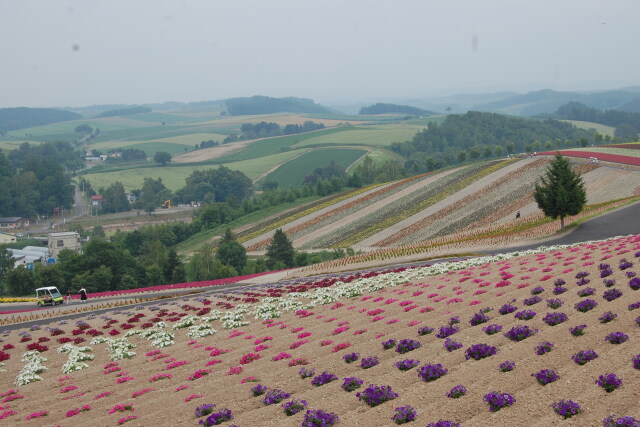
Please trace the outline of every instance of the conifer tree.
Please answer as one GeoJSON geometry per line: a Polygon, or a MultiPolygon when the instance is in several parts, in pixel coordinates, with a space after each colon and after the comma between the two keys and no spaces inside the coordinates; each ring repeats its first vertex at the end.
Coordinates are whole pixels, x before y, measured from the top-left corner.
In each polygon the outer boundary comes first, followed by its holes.
{"type": "Polygon", "coordinates": [[[540,182],[535,185],[534,198],[538,205],[545,215],[554,219],[559,217],[561,221],[561,229],[564,229],[564,217],[571,215],[576,215],[582,211],[586,203],[586,193],[583,180],[579,174],[573,171],[569,162],[562,156],[558,153],[547,169],[545,176],[541,178],[540,182]]]}
{"type": "Polygon", "coordinates": [[[232,266],[237,272],[241,272],[244,270],[247,260],[246,251],[242,244],[238,243],[230,228],[227,228],[218,248],[216,256],[219,261],[224,265],[232,266]]]}
{"type": "Polygon", "coordinates": [[[274,234],[273,238],[267,249],[267,265],[271,270],[278,262],[282,263],[285,267],[289,268],[294,266],[294,249],[292,243],[281,229],[277,229],[274,234]]]}

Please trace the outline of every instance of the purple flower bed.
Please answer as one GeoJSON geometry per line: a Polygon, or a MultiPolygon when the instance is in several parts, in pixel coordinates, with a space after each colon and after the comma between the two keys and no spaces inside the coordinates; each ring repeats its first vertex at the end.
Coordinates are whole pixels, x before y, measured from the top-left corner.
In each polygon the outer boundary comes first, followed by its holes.
{"type": "Polygon", "coordinates": [[[499,370],[502,372],[507,372],[511,371],[516,368],[516,363],[512,361],[503,361],[499,366],[499,370]]]}
{"type": "Polygon", "coordinates": [[[463,347],[463,344],[450,338],[446,338],[444,342],[443,346],[447,351],[451,352],[458,349],[463,347]]]}
{"type": "Polygon", "coordinates": [[[418,375],[422,380],[426,382],[430,382],[435,380],[447,374],[448,370],[440,364],[427,364],[418,369],[418,375]]]}
{"type": "Polygon", "coordinates": [[[377,356],[370,356],[361,359],[360,367],[363,369],[368,369],[373,367],[379,364],[379,360],[377,356]]]}
{"type": "Polygon", "coordinates": [[[346,354],[343,356],[343,360],[347,363],[351,363],[357,361],[359,358],[359,353],[354,353],[356,352],[352,353],[346,354]]]}
{"type": "Polygon", "coordinates": [[[633,290],[639,290],[640,288],[640,277],[633,277],[629,282],[629,287],[633,290]]]}
{"type": "Polygon", "coordinates": [[[304,379],[312,376],[315,375],[315,369],[311,368],[302,367],[298,372],[299,376],[304,379]]]}
{"type": "Polygon", "coordinates": [[[589,276],[589,273],[585,271],[581,271],[583,272],[578,272],[575,276],[576,279],[581,279],[586,277],[589,276]]]}
{"type": "Polygon", "coordinates": [[[613,344],[619,344],[623,343],[629,339],[629,336],[621,332],[613,332],[606,336],[605,340],[613,344]]]}
{"type": "Polygon", "coordinates": [[[577,281],[577,285],[579,286],[583,286],[589,283],[590,283],[590,279],[586,278],[582,278],[577,281]]]}
{"type": "Polygon", "coordinates": [[[357,393],[356,396],[357,397],[371,407],[377,406],[387,401],[392,400],[400,396],[392,390],[390,386],[377,386],[372,384],[361,392],[357,393]]]}
{"type": "Polygon", "coordinates": [[[290,394],[278,389],[271,389],[266,393],[265,397],[262,401],[265,406],[279,403],[283,400],[288,398],[291,396],[290,394]]]}
{"type": "Polygon", "coordinates": [[[562,323],[567,321],[568,320],[568,316],[564,313],[558,312],[550,312],[552,313],[547,313],[543,319],[542,320],[547,324],[550,326],[555,326],[562,323]]]}
{"type": "Polygon", "coordinates": [[[337,414],[333,413],[326,412],[322,410],[307,410],[305,417],[301,425],[303,427],[314,427],[318,426],[329,427],[334,425],[339,422],[339,418],[337,414]]]}
{"type": "Polygon", "coordinates": [[[522,310],[524,311],[517,312],[514,316],[516,319],[521,320],[529,320],[536,316],[536,312],[532,310],[522,310]]]}
{"type": "Polygon", "coordinates": [[[628,310],[631,311],[640,308],[640,300],[639,302],[633,303],[629,305],[628,306],[628,310]]]}
{"type": "Polygon", "coordinates": [[[632,358],[632,364],[634,368],[640,370],[640,354],[639,354],[632,358]]]}
{"type": "Polygon", "coordinates": [[[462,424],[457,423],[453,421],[441,419],[434,423],[430,423],[425,427],[463,427],[462,424]]]}
{"type": "Polygon", "coordinates": [[[439,332],[436,336],[437,338],[441,338],[443,339],[452,335],[458,332],[459,332],[459,328],[455,326],[443,326],[439,328],[439,332]]]}
{"type": "Polygon", "coordinates": [[[615,286],[616,282],[614,279],[605,279],[604,278],[603,283],[605,286],[606,287],[610,287],[615,286]]]}
{"type": "Polygon", "coordinates": [[[561,377],[553,370],[548,369],[544,369],[532,375],[537,379],[538,383],[544,386],[559,379],[561,377]]]}
{"type": "Polygon", "coordinates": [[[295,415],[308,407],[308,402],[305,400],[292,400],[281,405],[286,415],[289,416],[295,415]]]}
{"type": "Polygon", "coordinates": [[[396,351],[397,352],[401,354],[405,354],[406,353],[414,350],[421,347],[421,343],[419,341],[411,339],[403,339],[397,344],[396,351]]]}
{"type": "Polygon", "coordinates": [[[489,404],[489,410],[492,412],[496,412],[506,407],[513,405],[517,401],[513,395],[506,393],[494,392],[490,392],[484,396],[483,400],[489,404]]]}
{"type": "Polygon", "coordinates": [[[606,290],[603,294],[603,298],[607,301],[612,301],[618,298],[623,295],[622,291],[616,288],[606,290]]]}
{"type": "Polygon", "coordinates": [[[552,407],[556,413],[566,419],[578,414],[582,411],[581,406],[576,402],[569,400],[563,400],[565,399],[552,403],[552,407]]]}
{"type": "Polygon", "coordinates": [[[226,408],[216,412],[211,413],[206,419],[199,421],[199,424],[207,427],[217,425],[229,420],[233,419],[232,411],[226,408]]]}
{"type": "Polygon", "coordinates": [[[564,304],[562,300],[558,299],[548,299],[546,300],[548,308],[557,309],[559,308],[564,304]]]}
{"type": "Polygon", "coordinates": [[[434,329],[427,326],[425,326],[418,329],[418,335],[422,336],[430,334],[434,331],[434,329]]]}
{"type": "Polygon", "coordinates": [[[323,373],[313,378],[311,382],[311,384],[317,387],[321,386],[338,379],[339,378],[335,375],[327,372],[323,372],[323,373]]]}
{"type": "Polygon", "coordinates": [[[496,347],[481,343],[482,344],[475,344],[471,346],[467,349],[465,353],[465,357],[468,361],[470,359],[479,360],[494,355],[498,352],[496,347]]]}
{"type": "Polygon", "coordinates": [[[364,381],[356,377],[346,377],[348,378],[344,378],[343,384],[341,386],[342,389],[348,392],[351,392],[361,387],[364,382],[364,381]]]}
{"type": "Polygon", "coordinates": [[[395,408],[395,411],[392,419],[395,423],[399,425],[407,423],[415,420],[417,416],[417,411],[412,406],[408,405],[407,406],[399,407],[395,408]]]}
{"type": "Polygon", "coordinates": [[[538,329],[532,329],[525,325],[518,325],[513,327],[509,331],[504,334],[505,337],[513,341],[519,342],[523,340],[536,334],[538,329]]]}
{"type": "Polygon", "coordinates": [[[470,326],[475,326],[480,324],[485,323],[491,319],[488,316],[482,312],[479,312],[474,314],[470,321],[470,326]]]}
{"type": "Polygon", "coordinates": [[[620,270],[624,270],[632,267],[634,263],[630,262],[624,258],[620,260],[619,264],[619,268],[620,270]]]}
{"type": "Polygon", "coordinates": [[[597,306],[597,302],[591,299],[587,299],[585,300],[575,304],[574,307],[577,311],[582,312],[587,312],[591,310],[597,306]]]}
{"type": "Polygon", "coordinates": [[[536,295],[536,296],[529,298],[523,300],[523,304],[527,306],[530,306],[538,303],[542,301],[542,298],[536,295]]]}
{"type": "Polygon", "coordinates": [[[497,311],[502,315],[504,315],[509,314],[517,310],[518,308],[519,307],[509,304],[505,304],[497,311]]]}
{"type": "Polygon", "coordinates": [[[420,361],[411,359],[407,359],[405,360],[399,361],[394,364],[395,367],[402,371],[407,371],[419,365],[420,361]]]}
{"type": "Polygon", "coordinates": [[[498,324],[491,324],[491,325],[484,327],[483,330],[487,335],[493,335],[501,331],[502,330],[502,326],[498,324]]]}
{"type": "Polygon", "coordinates": [[[198,418],[211,414],[216,406],[217,405],[211,404],[202,404],[195,409],[195,417],[198,418]]]}
{"type": "Polygon", "coordinates": [[[617,316],[618,315],[610,311],[607,311],[600,317],[599,318],[600,323],[608,323],[614,320],[617,316]]]}
{"type": "Polygon", "coordinates": [[[256,397],[265,394],[268,388],[269,387],[263,386],[265,385],[258,384],[250,389],[251,392],[254,397],[256,397]]]}
{"type": "Polygon", "coordinates": [[[584,288],[577,291],[577,295],[581,297],[584,297],[592,295],[596,292],[596,289],[591,287],[587,287],[589,288],[584,288]]]}
{"type": "Polygon", "coordinates": [[[569,329],[570,333],[574,336],[581,336],[585,334],[584,330],[585,330],[587,326],[586,324],[581,324],[583,325],[578,325],[574,327],[570,327],[569,329]]]}
{"type": "Polygon", "coordinates": [[[382,341],[382,346],[384,350],[387,350],[392,348],[396,346],[397,342],[398,341],[394,339],[390,339],[383,342],[382,341]]]}
{"type": "Polygon", "coordinates": [[[537,295],[542,293],[546,290],[545,289],[544,287],[539,286],[537,287],[536,287],[531,290],[531,294],[533,295],[537,295]]]}
{"type": "Polygon", "coordinates": [[[558,287],[566,284],[565,280],[561,278],[559,278],[554,281],[554,286],[558,287]]]}
{"type": "Polygon", "coordinates": [[[458,398],[464,396],[467,392],[467,388],[463,385],[458,385],[454,387],[445,395],[449,398],[454,398],[452,399],[458,398]]]}
{"type": "Polygon", "coordinates": [[[538,355],[543,355],[552,351],[554,344],[551,343],[547,341],[543,342],[540,342],[535,348],[535,353],[538,355]]]}
{"type": "Polygon", "coordinates": [[[609,393],[620,387],[622,384],[622,380],[613,373],[608,373],[599,376],[598,380],[595,381],[596,384],[604,389],[608,393],[609,393]]]}
{"type": "Polygon", "coordinates": [[[597,353],[593,350],[582,350],[572,356],[572,360],[579,365],[583,365],[597,358],[598,357],[597,353]]]}
{"type": "Polygon", "coordinates": [[[612,415],[611,415],[602,420],[603,427],[636,427],[640,426],[640,421],[630,416],[627,416],[616,418],[612,415]]]}
{"type": "Polygon", "coordinates": [[[555,295],[560,295],[568,291],[568,289],[564,287],[560,286],[557,287],[556,286],[552,292],[555,295]]]}

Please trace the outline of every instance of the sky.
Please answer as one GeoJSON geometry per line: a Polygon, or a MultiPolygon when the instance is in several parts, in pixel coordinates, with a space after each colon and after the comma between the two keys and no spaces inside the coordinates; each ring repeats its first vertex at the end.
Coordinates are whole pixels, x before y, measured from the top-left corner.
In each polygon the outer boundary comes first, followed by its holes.
{"type": "Polygon", "coordinates": [[[640,85],[640,39],[637,20],[640,15],[640,1],[636,0],[318,0],[0,0],[0,107],[74,107],[108,104],[139,104],[172,101],[192,102],[254,95],[306,97],[327,105],[368,100],[415,99],[454,93],[479,93],[503,90],[527,91],[547,88],[558,90],[595,90],[640,85]]]}

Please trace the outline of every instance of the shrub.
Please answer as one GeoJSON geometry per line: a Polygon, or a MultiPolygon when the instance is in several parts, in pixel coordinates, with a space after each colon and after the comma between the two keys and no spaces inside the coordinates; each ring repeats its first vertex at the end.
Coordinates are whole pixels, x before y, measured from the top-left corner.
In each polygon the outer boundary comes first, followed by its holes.
{"type": "Polygon", "coordinates": [[[418,369],[418,375],[422,380],[426,382],[430,382],[435,380],[445,375],[449,371],[440,364],[427,364],[418,369]]]}
{"type": "Polygon", "coordinates": [[[542,298],[536,295],[530,298],[524,299],[523,302],[524,305],[529,306],[536,304],[542,301],[542,298]]]}
{"type": "Polygon", "coordinates": [[[232,411],[226,408],[216,412],[211,413],[206,419],[201,421],[201,425],[207,427],[220,424],[226,421],[233,419],[232,411]]]}
{"type": "Polygon", "coordinates": [[[639,290],[640,288],[640,277],[633,277],[629,282],[629,287],[633,290],[639,290]]]}
{"type": "Polygon", "coordinates": [[[502,326],[498,324],[492,324],[483,328],[483,331],[488,335],[493,335],[501,331],[502,330],[502,326]]]}
{"type": "Polygon", "coordinates": [[[437,338],[439,338],[443,339],[452,335],[458,332],[459,332],[459,328],[455,326],[443,326],[439,328],[439,331],[437,335],[436,334],[437,338]]]}
{"type": "Polygon", "coordinates": [[[608,373],[600,376],[595,382],[598,386],[602,387],[607,393],[609,393],[620,387],[622,384],[622,380],[613,373],[608,373]]]}
{"type": "Polygon", "coordinates": [[[494,392],[490,392],[484,396],[483,400],[489,404],[489,410],[492,412],[496,412],[506,407],[513,405],[516,401],[515,397],[510,394],[506,393],[494,392]]]}
{"type": "Polygon", "coordinates": [[[577,294],[578,296],[583,297],[589,296],[595,293],[596,291],[596,289],[591,287],[587,287],[589,288],[586,288],[578,290],[577,294]]]}
{"type": "Polygon", "coordinates": [[[427,326],[425,326],[418,329],[418,335],[422,336],[427,335],[432,333],[434,329],[427,326]]]}
{"type": "Polygon", "coordinates": [[[618,315],[610,311],[607,311],[600,317],[599,318],[600,323],[607,323],[613,321],[617,316],[618,315]]]}
{"type": "Polygon", "coordinates": [[[266,393],[265,397],[262,401],[266,406],[279,403],[283,400],[290,397],[290,394],[278,389],[271,389],[266,393]]]}
{"type": "Polygon", "coordinates": [[[258,384],[250,389],[251,392],[254,397],[256,397],[265,394],[266,390],[267,392],[268,387],[258,384]]]}
{"type": "Polygon", "coordinates": [[[552,404],[552,407],[557,414],[565,418],[569,418],[580,413],[581,409],[580,405],[576,402],[569,400],[560,400],[552,404]]]}
{"type": "Polygon", "coordinates": [[[548,299],[546,300],[548,308],[556,309],[560,308],[563,304],[563,301],[559,299],[548,299]]]}
{"type": "Polygon", "coordinates": [[[397,340],[393,339],[392,339],[382,342],[382,345],[383,349],[387,350],[392,348],[397,345],[397,340]]]}
{"type": "Polygon", "coordinates": [[[525,310],[518,312],[515,314],[515,318],[521,320],[529,320],[536,316],[536,312],[532,310],[525,310]]]}
{"type": "Polygon", "coordinates": [[[417,416],[417,412],[414,408],[409,405],[401,407],[395,408],[394,416],[393,414],[392,419],[398,425],[407,423],[415,420],[417,416]]]}
{"type": "Polygon", "coordinates": [[[371,407],[374,407],[389,400],[392,400],[400,396],[392,390],[390,386],[377,386],[372,384],[361,392],[357,393],[356,396],[357,397],[371,407]]]}
{"type": "Polygon", "coordinates": [[[559,379],[559,375],[553,370],[548,369],[544,369],[536,373],[532,374],[536,379],[538,383],[544,386],[559,379]]]}
{"type": "Polygon", "coordinates": [[[510,304],[505,304],[497,311],[502,315],[504,315],[509,314],[517,310],[519,308],[516,306],[514,306],[510,304]]]}

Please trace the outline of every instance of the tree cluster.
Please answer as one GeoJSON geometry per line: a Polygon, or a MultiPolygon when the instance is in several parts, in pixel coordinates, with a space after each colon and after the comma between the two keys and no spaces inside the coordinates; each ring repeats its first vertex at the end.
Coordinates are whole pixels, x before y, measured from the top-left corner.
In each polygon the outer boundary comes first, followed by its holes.
{"type": "Polygon", "coordinates": [[[433,170],[444,166],[482,158],[499,157],[508,154],[549,150],[563,146],[580,145],[584,146],[597,141],[595,132],[577,128],[571,124],[552,119],[540,120],[512,117],[493,113],[469,112],[463,115],[449,114],[441,124],[430,123],[428,127],[416,134],[411,141],[392,143],[391,149],[407,159],[405,166],[417,173],[427,170],[433,170]]]}
{"type": "Polygon", "coordinates": [[[61,110],[46,108],[33,108],[19,107],[17,108],[0,108],[0,135],[4,135],[9,131],[16,130],[53,123],[72,120],[78,120],[84,118],[80,115],[72,112],[61,110]]]}
{"type": "Polygon", "coordinates": [[[229,114],[234,115],[249,115],[266,114],[282,112],[299,113],[330,113],[331,111],[309,99],[292,97],[278,98],[263,96],[255,96],[251,97],[233,98],[226,100],[226,104],[229,114]]]}
{"type": "Polygon", "coordinates": [[[404,114],[416,116],[431,115],[436,113],[419,108],[406,105],[400,105],[389,103],[377,103],[369,106],[363,106],[359,111],[359,115],[368,115],[391,114],[404,114]]]}
{"type": "Polygon", "coordinates": [[[151,108],[141,106],[137,107],[132,107],[117,109],[108,110],[103,112],[96,116],[98,118],[112,117],[119,116],[138,114],[144,113],[148,113],[152,111],[151,108]]]}
{"type": "Polygon", "coordinates": [[[615,127],[615,131],[614,135],[622,141],[637,141],[640,133],[640,113],[615,110],[612,109],[603,111],[589,107],[578,102],[571,102],[560,106],[554,116],[560,119],[575,120],[593,122],[615,127]]]}

